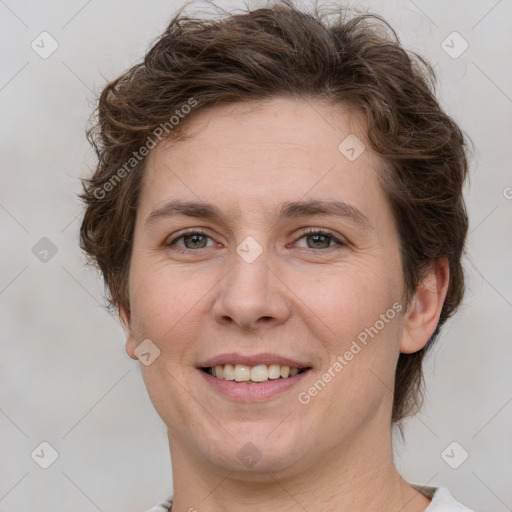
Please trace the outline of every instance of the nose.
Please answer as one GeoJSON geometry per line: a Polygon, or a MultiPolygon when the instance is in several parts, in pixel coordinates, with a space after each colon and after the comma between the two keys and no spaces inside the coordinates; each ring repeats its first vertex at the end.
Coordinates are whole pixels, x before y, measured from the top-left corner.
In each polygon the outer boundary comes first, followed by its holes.
{"type": "Polygon", "coordinates": [[[249,262],[245,260],[237,253],[233,254],[230,262],[231,268],[219,285],[218,292],[213,308],[214,317],[217,322],[225,325],[234,324],[244,330],[255,330],[264,325],[268,327],[283,324],[290,316],[290,302],[287,297],[287,288],[277,271],[270,268],[270,256],[264,251],[255,261],[249,262]]]}

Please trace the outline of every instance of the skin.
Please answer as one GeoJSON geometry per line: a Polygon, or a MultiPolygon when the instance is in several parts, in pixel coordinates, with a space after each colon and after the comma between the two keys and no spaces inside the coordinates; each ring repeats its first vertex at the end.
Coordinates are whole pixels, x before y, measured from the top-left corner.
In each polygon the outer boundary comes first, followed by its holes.
{"type": "Polygon", "coordinates": [[[369,147],[354,161],[349,161],[337,147],[351,133],[366,141],[361,119],[346,107],[321,101],[278,97],[258,106],[243,104],[219,106],[198,113],[189,123],[189,139],[159,145],[149,154],[137,215],[129,279],[129,308],[121,306],[120,316],[126,335],[126,350],[133,359],[141,340],[149,339],[162,351],[152,364],[141,368],[149,396],[167,427],[173,468],[174,512],[266,511],[388,511],[423,511],[431,501],[416,491],[398,474],[392,458],[391,421],[394,375],[399,352],[415,352],[425,345],[437,324],[449,280],[446,260],[433,261],[433,268],[412,299],[307,405],[299,402],[296,394],[309,388],[349,349],[353,340],[402,298],[404,286],[399,251],[399,240],[390,206],[378,179],[384,164],[369,147]],[[264,402],[237,402],[214,391],[195,367],[203,360],[227,352],[254,354],[268,352],[308,361],[312,369],[299,385],[264,402]],[[367,227],[341,216],[315,215],[279,220],[272,214],[286,201],[312,200],[343,201],[359,209],[369,221],[367,227]],[[224,221],[178,216],[162,216],[146,225],[149,214],[172,199],[209,202],[224,212],[224,221]],[[248,264],[235,250],[247,236],[252,236],[264,250],[256,260],[248,264]],[[236,456],[250,442],[262,457],[253,467],[246,467],[236,456]],[[189,238],[175,240],[187,228],[203,228],[206,247],[189,238]],[[331,229],[334,238],[307,236],[305,228],[331,229]]]}

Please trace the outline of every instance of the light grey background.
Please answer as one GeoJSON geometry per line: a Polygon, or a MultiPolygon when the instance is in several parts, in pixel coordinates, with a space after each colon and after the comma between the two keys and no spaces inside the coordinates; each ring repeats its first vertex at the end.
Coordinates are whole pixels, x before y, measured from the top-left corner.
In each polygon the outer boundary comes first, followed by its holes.
{"type": "MultiPolygon", "coordinates": [[[[96,273],[84,267],[77,236],[81,215],[79,178],[88,174],[95,158],[84,137],[84,128],[95,98],[107,80],[113,78],[140,59],[152,40],[157,37],[181,2],[173,1],[0,1],[0,85],[2,178],[0,196],[2,247],[0,274],[1,334],[0,383],[0,512],[128,511],[143,512],[172,491],[171,468],[164,425],[154,411],[145,391],[138,364],[125,354],[122,327],[102,309],[102,282],[96,273]],[[48,59],[42,59],[30,46],[43,30],[49,32],[60,46],[48,59]],[[58,459],[47,469],[42,469],[30,456],[46,440],[58,453],[58,459]],[[43,263],[31,250],[43,236],[51,240],[58,252],[43,263]]],[[[397,463],[410,482],[448,487],[457,498],[476,510],[512,511],[512,429],[512,343],[512,275],[510,265],[512,249],[512,179],[509,154],[512,128],[512,74],[510,66],[512,1],[365,1],[354,3],[384,16],[396,28],[405,46],[426,55],[440,76],[439,94],[443,105],[475,142],[476,152],[471,162],[471,185],[467,193],[471,224],[466,265],[468,276],[467,296],[460,312],[447,326],[426,369],[428,392],[423,412],[407,424],[405,444],[396,442],[397,463]],[[455,30],[469,43],[469,48],[455,60],[440,45],[455,30]],[[470,458],[453,470],[440,455],[453,440],[461,445],[447,451],[453,465],[467,450],[470,458]]],[[[219,1],[227,9],[243,3],[219,1]]]]}

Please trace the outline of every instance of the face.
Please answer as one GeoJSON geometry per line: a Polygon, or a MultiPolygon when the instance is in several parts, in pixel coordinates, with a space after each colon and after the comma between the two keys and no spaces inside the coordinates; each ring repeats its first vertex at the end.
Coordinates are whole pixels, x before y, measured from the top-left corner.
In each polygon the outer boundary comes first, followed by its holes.
{"type": "Polygon", "coordinates": [[[159,353],[154,362],[140,365],[150,398],[168,428],[171,449],[215,467],[233,471],[284,471],[335,458],[358,442],[382,437],[390,422],[394,373],[404,330],[402,303],[403,281],[397,232],[391,210],[378,179],[384,164],[367,146],[358,157],[366,136],[353,110],[323,102],[276,98],[256,108],[245,104],[215,107],[198,114],[189,127],[189,139],[158,146],[148,158],[136,222],[129,279],[130,309],[121,311],[127,337],[127,351],[133,358],[142,340],[146,363],[159,353]]]}

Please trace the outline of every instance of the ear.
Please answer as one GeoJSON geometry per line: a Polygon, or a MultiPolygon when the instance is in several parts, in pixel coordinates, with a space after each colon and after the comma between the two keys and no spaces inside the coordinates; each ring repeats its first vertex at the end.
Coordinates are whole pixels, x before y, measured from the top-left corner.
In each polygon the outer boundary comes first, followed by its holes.
{"type": "Polygon", "coordinates": [[[404,329],[400,347],[401,353],[413,353],[422,349],[431,337],[437,326],[448,288],[449,282],[449,267],[447,258],[443,257],[432,263],[432,267],[430,271],[420,283],[406,313],[404,321],[404,329]]]}
{"type": "Polygon", "coordinates": [[[136,341],[131,329],[131,313],[130,309],[125,306],[121,303],[119,303],[119,315],[120,321],[124,331],[126,338],[125,348],[128,355],[133,359],[138,360],[138,359],[134,352],[137,346],[136,341]]]}

